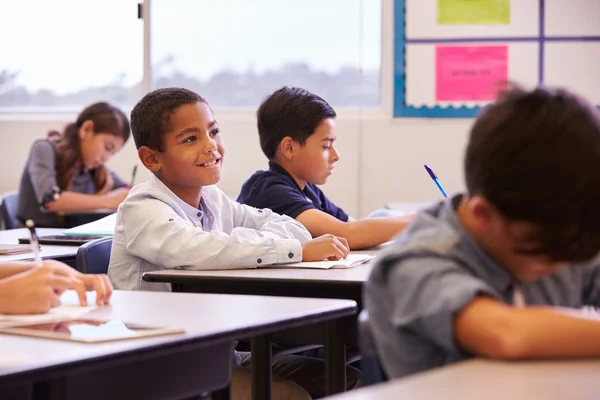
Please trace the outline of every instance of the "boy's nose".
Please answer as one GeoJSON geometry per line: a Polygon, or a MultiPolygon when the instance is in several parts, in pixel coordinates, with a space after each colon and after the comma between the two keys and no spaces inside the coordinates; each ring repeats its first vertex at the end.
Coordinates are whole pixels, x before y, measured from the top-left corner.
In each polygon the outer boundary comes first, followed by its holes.
{"type": "Polygon", "coordinates": [[[332,161],[335,162],[339,161],[340,157],[340,154],[338,150],[334,147],[332,147],[332,153],[331,151],[332,157],[332,161]]]}
{"type": "Polygon", "coordinates": [[[205,149],[205,153],[211,153],[217,151],[218,148],[215,142],[211,140],[207,145],[205,149]]]}

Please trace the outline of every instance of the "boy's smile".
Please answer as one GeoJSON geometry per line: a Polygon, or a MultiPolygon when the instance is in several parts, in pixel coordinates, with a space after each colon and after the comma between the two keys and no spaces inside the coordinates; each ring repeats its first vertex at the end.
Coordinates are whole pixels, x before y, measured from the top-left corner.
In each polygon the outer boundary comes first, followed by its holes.
{"type": "Polygon", "coordinates": [[[198,164],[196,164],[196,166],[204,168],[220,168],[220,166],[221,158],[212,158],[212,159],[206,162],[198,164]]]}

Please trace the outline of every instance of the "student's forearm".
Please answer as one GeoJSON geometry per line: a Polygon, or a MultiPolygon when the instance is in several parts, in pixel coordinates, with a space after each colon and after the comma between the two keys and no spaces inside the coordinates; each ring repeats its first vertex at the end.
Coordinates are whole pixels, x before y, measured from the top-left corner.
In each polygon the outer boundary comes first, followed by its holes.
{"type": "Polygon", "coordinates": [[[600,356],[600,322],[563,314],[547,308],[531,308],[519,310],[520,318],[514,321],[517,326],[517,331],[521,337],[517,355],[521,358],[557,358],[580,357],[595,357],[600,356]]]}
{"type": "Polygon", "coordinates": [[[124,194],[126,195],[130,190],[130,188],[128,187],[122,187],[115,189],[111,190],[108,194],[109,196],[113,195],[124,194]]]}
{"type": "Polygon", "coordinates": [[[50,211],[60,212],[61,211],[81,211],[108,208],[107,196],[103,195],[89,194],[78,193],[69,191],[64,191],[57,200],[48,204],[47,209],[50,211]]]}
{"type": "Polygon", "coordinates": [[[473,354],[502,359],[535,359],[585,357],[600,357],[600,321],[581,318],[563,314],[546,307],[529,307],[518,309],[498,303],[490,299],[482,301],[476,300],[455,319],[455,336],[458,344],[473,354]]]}
{"type": "Polygon", "coordinates": [[[10,262],[4,263],[0,266],[0,279],[1,279],[23,272],[28,270],[34,267],[34,264],[30,262],[10,262]]]}
{"type": "Polygon", "coordinates": [[[390,240],[406,227],[410,223],[411,217],[405,216],[399,216],[395,217],[390,217],[372,218],[349,222],[346,225],[346,234],[341,236],[346,238],[352,250],[356,250],[376,246],[390,240]]]}

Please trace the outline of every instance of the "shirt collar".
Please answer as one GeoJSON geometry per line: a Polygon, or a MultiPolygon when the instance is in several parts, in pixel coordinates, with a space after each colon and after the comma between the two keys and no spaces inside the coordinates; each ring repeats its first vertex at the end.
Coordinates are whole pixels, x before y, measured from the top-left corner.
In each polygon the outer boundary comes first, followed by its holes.
{"type": "Polygon", "coordinates": [[[188,218],[192,221],[200,223],[204,220],[205,214],[206,213],[210,219],[212,213],[206,203],[203,195],[201,198],[200,203],[198,207],[193,207],[181,199],[171,190],[158,178],[154,175],[152,175],[151,180],[151,185],[160,191],[167,194],[174,199],[176,203],[184,212],[188,218]]]}
{"type": "Polygon", "coordinates": [[[304,192],[300,187],[294,178],[281,166],[275,162],[271,160],[269,162],[269,171],[275,173],[286,176],[288,176],[291,180],[296,188],[300,191],[304,193],[304,192]]]}
{"type": "Polygon", "coordinates": [[[488,253],[483,250],[479,244],[467,231],[459,221],[456,213],[456,209],[462,199],[463,195],[459,194],[444,201],[441,218],[449,222],[456,231],[458,231],[468,252],[476,257],[477,261],[477,268],[488,277],[487,283],[495,289],[501,294],[505,293],[513,284],[513,280],[508,273],[493,260],[488,253]]]}

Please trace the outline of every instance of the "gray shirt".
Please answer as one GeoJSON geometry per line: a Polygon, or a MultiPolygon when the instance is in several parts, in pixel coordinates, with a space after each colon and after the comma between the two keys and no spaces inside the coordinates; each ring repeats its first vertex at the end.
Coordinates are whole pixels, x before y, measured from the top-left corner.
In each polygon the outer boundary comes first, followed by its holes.
{"type": "MultiPolygon", "coordinates": [[[[57,214],[52,212],[44,212],[41,207],[45,196],[49,193],[54,186],[58,186],[57,179],[56,152],[53,142],[46,139],[34,141],[22,175],[19,192],[19,206],[17,215],[19,220],[23,222],[28,219],[32,219],[38,227],[72,227],[102,217],[102,215],[74,215],[60,219],[57,214]]],[[[76,173],[70,191],[79,193],[90,194],[95,193],[93,177],[89,171],[85,170],[76,173]]],[[[126,183],[111,171],[114,184],[111,190],[126,186],[126,183]]]]}
{"type": "MultiPolygon", "coordinates": [[[[453,336],[453,316],[460,311],[478,295],[487,295],[507,304],[512,304],[515,285],[509,276],[478,244],[465,230],[456,217],[456,208],[460,202],[461,195],[434,205],[418,213],[413,222],[378,259],[365,287],[365,301],[380,359],[389,378],[399,377],[473,357],[457,346],[453,336]]],[[[588,263],[563,268],[533,283],[519,285],[527,304],[577,307],[600,304],[600,274],[597,259],[588,263]]]]}

